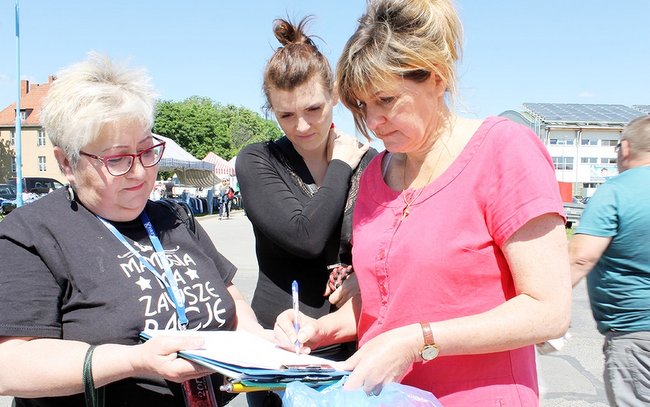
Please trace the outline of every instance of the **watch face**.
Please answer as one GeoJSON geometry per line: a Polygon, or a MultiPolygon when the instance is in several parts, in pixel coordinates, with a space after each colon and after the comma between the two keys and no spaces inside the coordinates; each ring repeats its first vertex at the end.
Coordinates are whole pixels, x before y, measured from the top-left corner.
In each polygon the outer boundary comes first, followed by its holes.
{"type": "Polygon", "coordinates": [[[422,349],[421,353],[421,357],[426,361],[432,360],[433,359],[437,357],[439,353],[439,349],[436,346],[428,345],[422,349]]]}

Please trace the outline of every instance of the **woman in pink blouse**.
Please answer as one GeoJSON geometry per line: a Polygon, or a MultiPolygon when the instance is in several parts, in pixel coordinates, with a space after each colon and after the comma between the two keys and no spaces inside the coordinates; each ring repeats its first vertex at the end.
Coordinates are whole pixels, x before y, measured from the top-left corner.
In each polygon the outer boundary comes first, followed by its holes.
{"type": "MultiPolygon", "coordinates": [[[[375,157],[362,177],[353,219],[353,264],[361,290],[362,303],[358,308],[349,304],[338,312],[315,320],[301,316],[298,338],[305,350],[358,336],[360,349],[345,364],[353,371],[345,388],[362,387],[368,393],[376,393],[388,382],[397,381],[433,392],[445,406],[535,406],[539,401],[533,344],[564,335],[570,320],[571,290],[563,209],[551,159],[539,139],[529,129],[502,118],[491,117],[481,121],[459,117],[449,108],[448,101],[453,100],[456,82],[455,64],[461,53],[462,28],[451,0],[374,0],[339,58],[337,73],[338,89],[342,101],[353,113],[357,127],[364,134],[372,133],[383,141],[387,151],[375,157]]],[[[294,343],[291,311],[280,315],[275,333],[282,344],[294,343]]]]}

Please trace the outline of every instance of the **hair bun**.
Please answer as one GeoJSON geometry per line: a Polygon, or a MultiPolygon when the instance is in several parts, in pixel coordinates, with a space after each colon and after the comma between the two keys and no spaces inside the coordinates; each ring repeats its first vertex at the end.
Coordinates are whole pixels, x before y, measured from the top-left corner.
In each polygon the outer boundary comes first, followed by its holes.
{"type": "Polygon", "coordinates": [[[309,36],[305,35],[304,28],[311,19],[309,16],[300,22],[297,26],[293,24],[288,20],[282,19],[275,19],[273,30],[275,36],[282,45],[283,46],[287,46],[291,44],[304,44],[313,45],[313,43],[309,36]]]}

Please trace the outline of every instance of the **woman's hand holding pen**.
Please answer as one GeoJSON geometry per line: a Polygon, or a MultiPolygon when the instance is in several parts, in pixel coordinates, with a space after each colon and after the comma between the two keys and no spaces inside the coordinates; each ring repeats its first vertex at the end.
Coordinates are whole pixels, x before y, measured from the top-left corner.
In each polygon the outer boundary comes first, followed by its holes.
{"type": "Polygon", "coordinates": [[[331,160],[338,159],[348,164],[354,170],[370,147],[370,143],[361,144],[356,138],[341,132],[339,132],[333,124],[329,132],[328,147],[328,156],[331,160]]]}
{"type": "Polygon", "coordinates": [[[300,329],[296,335],[294,324],[294,311],[290,309],[279,314],[274,327],[275,343],[281,348],[293,351],[295,350],[295,345],[296,339],[301,345],[299,352],[307,355],[313,349],[318,348],[322,336],[320,332],[319,323],[316,319],[309,317],[301,312],[299,314],[299,323],[300,329]]]}

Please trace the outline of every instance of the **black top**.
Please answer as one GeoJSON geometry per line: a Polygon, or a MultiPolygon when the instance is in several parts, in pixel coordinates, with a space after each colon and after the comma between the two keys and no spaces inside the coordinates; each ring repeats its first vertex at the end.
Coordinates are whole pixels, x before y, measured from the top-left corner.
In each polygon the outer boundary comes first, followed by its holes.
{"type": "MultiPolygon", "coordinates": [[[[292,307],[291,284],[293,280],[299,281],[300,311],[315,318],[325,315],[334,309],[323,295],[329,275],[327,265],[342,261],[352,264],[349,257],[349,230],[345,234],[344,248],[341,253],[341,231],[344,209],[350,215],[356,192],[347,200],[353,172],[349,165],[339,160],[331,160],[322,185],[317,189],[307,166],[287,138],[283,137],[277,141],[248,145],[237,155],[236,170],[241,192],[245,202],[247,215],[253,226],[256,239],[256,251],[260,273],[252,304],[260,323],[266,328],[272,328],[279,313],[292,307]]],[[[364,158],[358,168],[363,168],[376,153],[373,149],[364,158]]],[[[361,170],[357,169],[353,179],[357,180],[361,170]]]]}
{"type": "MultiPolygon", "coordinates": [[[[138,333],[144,329],[175,329],[177,322],[175,309],[163,286],[149,270],[141,266],[125,246],[90,212],[81,204],[66,200],[66,190],[62,188],[34,202],[15,210],[0,223],[0,301],[0,336],[44,337],[77,340],[93,344],[112,343],[130,345],[139,343],[138,333]]],[[[233,330],[236,325],[234,302],[226,288],[234,276],[237,268],[218,252],[202,227],[197,222],[195,234],[165,206],[149,201],[145,209],[170,260],[180,290],[184,293],[190,329],[211,330],[233,330]]],[[[184,406],[180,386],[163,380],[130,378],[107,385],[105,404],[125,406],[184,406]]],[[[129,222],[112,222],[141,255],[163,273],[140,219],[129,222]]],[[[16,406],[85,406],[82,396],[34,399],[16,399],[16,406]]]]}

